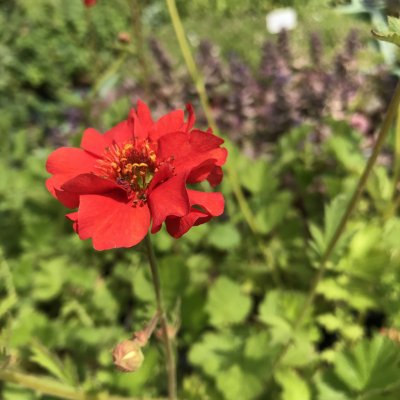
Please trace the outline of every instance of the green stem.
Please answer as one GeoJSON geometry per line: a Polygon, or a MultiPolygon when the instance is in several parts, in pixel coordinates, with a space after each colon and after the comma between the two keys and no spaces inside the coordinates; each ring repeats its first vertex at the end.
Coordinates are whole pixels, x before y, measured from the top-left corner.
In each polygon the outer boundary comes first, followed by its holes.
{"type": "Polygon", "coordinates": [[[105,393],[95,394],[86,394],[81,390],[71,387],[50,379],[8,370],[0,370],[0,381],[3,381],[15,384],[32,390],[40,393],[46,395],[69,400],[151,400],[144,398],[135,398],[129,397],[110,396],[105,393]]]}
{"type": "Polygon", "coordinates": [[[174,357],[171,339],[168,334],[168,328],[166,316],[163,305],[159,274],[154,249],[150,238],[150,234],[148,234],[145,239],[146,248],[148,256],[156,299],[157,306],[157,310],[160,316],[160,320],[166,354],[166,362],[168,378],[168,396],[169,400],[174,400],[177,398],[176,379],[176,373],[174,357]]]}
{"type": "MultiPolygon", "coordinates": [[[[209,125],[215,133],[221,136],[214,117],[211,110],[205,87],[204,79],[197,69],[196,64],[192,55],[178,11],[175,0],[166,0],[167,5],[170,16],[181,51],[190,75],[193,81],[200,99],[201,105],[209,125]]],[[[233,191],[243,215],[253,234],[258,232],[255,218],[247,202],[240,185],[236,171],[233,165],[226,166],[227,176],[230,182],[233,191]]]]}
{"type": "Polygon", "coordinates": [[[149,82],[149,70],[148,65],[144,48],[143,31],[143,27],[142,23],[140,1],[136,0],[128,1],[131,9],[132,23],[134,38],[136,45],[138,61],[142,72],[144,87],[146,95],[149,95],[149,89],[150,91],[149,82]]]}
{"type": "MultiPolygon", "coordinates": [[[[295,334],[301,325],[316,297],[318,286],[324,276],[326,270],[326,266],[340,238],[344,231],[352,213],[357,205],[366,183],[389,132],[396,114],[400,101],[400,80],[396,87],[395,92],[392,98],[381,129],[378,136],[372,153],[357,184],[356,188],[342,217],[323,255],[322,255],[319,267],[301,311],[293,325],[293,333],[295,334]]],[[[269,382],[274,372],[292,344],[292,341],[288,341],[283,347],[275,359],[267,379],[269,382]]]]}
{"type": "Polygon", "coordinates": [[[400,106],[397,115],[395,134],[395,138],[394,161],[393,184],[392,192],[390,202],[388,206],[384,215],[384,219],[385,221],[389,219],[394,216],[399,205],[399,200],[397,197],[397,186],[399,182],[400,178],[400,106]]]}
{"type": "MultiPolygon", "coordinates": [[[[188,42],[185,33],[184,29],[176,4],[175,0],[166,0],[167,5],[170,16],[181,51],[190,75],[195,86],[206,118],[209,125],[217,135],[222,136],[219,130],[211,109],[207,95],[204,80],[197,68],[188,42]]],[[[259,232],[255,217],[245,197],[241,187],[235,166],[232,164],[227,164],[226,169],[227,177],[242,214],[247,224],[254,235],[259,248],[267,263],[268,259],[258,234],[259,232]]],[[[281,281],[277,268],[271,265],[271,270],[272,278],[275,284],[279,285],[281,281]]]]}
{"type": "Polygon", "coordinates": [[[399,107],[397,115],[396,125],[395,136],[395,149],[394,158],[395,156],[394,165],[393,190],[392,196],[392,200],[394,201],[396,196],[397,190],[397,185],[399,181],[400,175],[400,107],[399,107]]]}

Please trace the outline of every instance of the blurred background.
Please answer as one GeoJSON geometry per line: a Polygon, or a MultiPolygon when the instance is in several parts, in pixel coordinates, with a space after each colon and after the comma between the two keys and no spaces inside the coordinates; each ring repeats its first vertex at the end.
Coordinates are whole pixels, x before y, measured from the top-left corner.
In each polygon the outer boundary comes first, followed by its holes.
{"type": "MultiPolygon", "coordinates": [[[[258,226],[255,233],[248,227],[227,179],[220,185],[227,201],[224,216],[194,229],[177,241],[163,230],[153,237],[160,264],[162,284],[169,317],[176,327],[179,397],[186,400],[284,399],[291,400],[399,399],[400,377],[398,370],[399,351],[395,343],[400,337],[399,287],[400,267],[397,185],[400,174],[400,129],[393,129],[360,204],[318,290],[318,298],[294,340],[290,334],[309,288],[319,260],[369,155],[400,73],[396,46],[372,39],[371,29],[386,30],[386,15],[399,16],[400,1],[358,0],[180,0],[176,2],[198,67],[205,81],[212,111],[230,150],[229,159],[258,226]],[[347,363],[356,345],[372,354],[386,335],[391,337],[381,345],[385,352],[377,362],[347,363]],[[294,341],[279,367],[272,369],[274,356],[290,340],[294,341]],[[367,368],[366,377],[357,368],[367,368]]],[[[0,398],[7,400],[53,399],[57,397],[10,382],[4,371],[18,371],[57,381],[63,387],[81,387],[86,393],[141,398],[154,398],[167,395],[162,343],[155,336],[144,350],[145,364],[132,375],[115,371],[110,354],[115,344],[141,328],[155,312],[153,291],[144,250],[140,247],[95,253],[89,241],[81,242],[65,218],[66,211],[45,189],[47,155],[58,146],[78,145],[84,128],[93,127],[103,132],[123,119],[139,98],[148,103],[156,118],[191,101],[197,114],[196,126],[204,130],[208,126],[195,88],[182,57],[164,0],[98,0],[95,6],[86,8],[82,0],[0,0],[0,354],[0,398]]]]}

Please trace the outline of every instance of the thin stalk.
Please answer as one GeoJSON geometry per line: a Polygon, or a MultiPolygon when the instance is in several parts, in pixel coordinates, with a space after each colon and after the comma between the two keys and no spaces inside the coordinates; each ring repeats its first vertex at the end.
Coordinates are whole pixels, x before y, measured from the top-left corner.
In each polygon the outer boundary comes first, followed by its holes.
{"type": "Polygon", "coordinates": [[[146,95],[150,94],[149,93],[149,72],[147,60],[144,45],[143,32],[143,28],[141,15],[141,11],[140,0],[128,0],[131,11],[132,21],[132,27],[137,51],[137,55],[142,74],[145,91],[146,95]]]}
{"type": "Polygon", "coordinates": [[[110,396],[106,393],[92,394],[85,394],[82,390],[71,387],[50,379],[14,371],[4,370],[0,370],[0,381],[12,383],[32,390],[40,393],[46,395],[69,400],[151,400],[143,397],[138,398],[114,396],[110,396]]]}
{"type": "MultiPolygon", "coordinates": [[[[197,91],[201,105],[209,125],[218,136],[223,136],[219,130],[211,109],[206,91],[204,79],[198,70],[191,51],[177,7],[175,0],[166,0],[167,6],[174,29],[180,48],[183,57],[190,75],[197,91]]],[[[260,239],[257,225],[255,217],[245,197],[241,187],[235,166],[232,164],[227,164],[226,169],[226,174],[237,202],[247,224],[254,235],[259,248],[267,263],[268,261],[264,247],[260,239]]],[[[271,271],[272,278],[275,284],[279,286],[281,282],[278,270],[275,266],[272,266],[271,271]]]]}
{"type": "Polygon", "coordinates": [[[400,107],[399,107],[397,115],[396,123],[395,136],[395,147],[394,158],[395,156],[394,165],[393,190],[392,197],[393,203],[394,201],[396,196],[397,190],[397,184],[399,183],[400,175],[400,107]]]}
{"type": "Polygon", "coordinates": [[[393,184],[391,199],[384,215],[384,219],[387,220],[395,214],[398,207],[399,203],[397,196],[397,186],[399,182],[400,178],[400,106],[397,115],[395,133],[395,138],[394,161],[393,184]]]}
{"type": "MultiPolygon", "coordinates": [[[[381,129],[378,136],[372,153],[357,184],[356,188],[342,217],[321,259],[319,267],[301,311],[293,325],[293,332],[296,333],[314,302],[317,292],[318,286],[324,276],[326,270],[326,266],[341,236],[344,232],[351,215],[357,205],[366,183],[389,132],[391,127],[400,103],[400,80],[396,87],[395,92],[392,98],[381,129]]],[[[275,359],[266,380],[269,382],[275,370],[287,352],[293,342],[288,340],[288,343],[284,346],[275,359]]]]}
{"type": "Polygon", "coordinates": [[[163,305],[159,274],[154,249],[150,238],[150,234],[148,234],[145,239],[146,248],[150,266],[153,284],[155,292],[157,306],[157,310],[159,314],[166,354],[166,363],[168,378],[168,400],[174,400],[177,398],[176,378],[176,373],[174,356],[171,339],[168,334],[168,328],[166,316],[163,305]]]}
{"type": "MultiPolygon", "coordinates": [[[[199,97],[205,115],[209,125],[215,133],[221,136],[221,134],[218,128],[210,106],[205,87],[204,79],[197,69],[190,47],[187,40],[182,22],[179,15],[175,0],[166,0],[167,5],[170,16],[181,51],[183,57],[190,75],[193,81],[199,97]]],[[[248,204],[240,186],[236,171],[233,165],[228,165],[226,168],[228,178],[231,184],[232,189],[236,198],[243,215],[253,234],[258,232],[254,216],[248,204]]]]}

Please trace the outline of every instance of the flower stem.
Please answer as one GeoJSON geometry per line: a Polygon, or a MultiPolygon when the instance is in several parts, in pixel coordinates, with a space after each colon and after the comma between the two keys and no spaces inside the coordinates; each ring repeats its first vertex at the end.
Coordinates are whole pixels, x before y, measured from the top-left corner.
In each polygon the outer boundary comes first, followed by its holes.
{"type": "MultiPolygon", "coordinates": [[[[344,213],[339,222],[333,235],[330,240],[324,253],[321,258],[320,264],[302,309],[293,325],[293,336],[294,336],[304,320],[310,308],[313,304],[317,294],[317,289],[319,284],[324,276],[326,270],[326,266],[341,236],[344,232],[351,215],[357,205],[366,183],[389,132],[398,109],[400,102],[400,80],[397,84],[394,94],[389,105],[388,110],[371,155],[358,182],[354,192],[344,213]]],[[[273,374],[290,347],[293,341],[288,341],[283,347],[276,357],[272,364],[270,372],[266,378],[268,383],[273,374]]]]}
{"type": "MultiPolygon", "coordinates": [[[[167,5],[170,16],[181,51],[183,57],[190,75],[193,81],[199,97],[205,115],[209,125],[215,133],[221,136],[221,134],[218,128],[210,106],[205,87],[204,79],[197,69],[196,64],[192,55],[191,50],[186,37],[184,29],[176,4],[175,0],[166,0],[167,5]]],[[[255,218],[248,204],[241,188],[235,167],[231,163],[226,166],[228,178],[231,184],[232,189],[244,217],[253,234],[258,232],[255,218]]]]}
{"type": "Polygon", "coordinates": [[[157,306],[157,310],[159,314],[163,338],[166,354],[166,362],[168,378],[168,400],[174,400],[177,398],[176,380],[176,374],[174,357],[171,339],[168,334],[168,329],[166,315],[164,310],[161,292],[161,288],[159,274],[154,249],[150,238],[150,234],[148,234],[145,239],[146,248],[155,292],[157,306]]]}
{"type": "Polygon", "coordinates": [[[141,7],[139,0],[128,1],[131,9],[132,20],[132,24],[133,32],[136,44],[138,61],[141,69],[145,92],[146,95],[149,95],[149,70],[146,55],[144,48],[143,30],[141,7]]]}
{"type": "Polygon", "coordinates": [[[146,400],[146,398],[139,398],[111,396],[105,393],[93,394],[87,394],[82,390],[68,386],[51,379],[9,370],[0,370],[0,381],[12,383],[35,391],[36,392],[58,398],[72,400],[146,400]]]}
{"type": "MultiPolygon", "coordinates": [[[[206,91],[204,80],[197,67],[192,54],[176,4],[176,0],[166,0],[169,13],[172,23],[180,48],[183,57],[190,75],[197,91],[203,111],[209,125],[217,136],[223,136],[219,130],[210,106],[206,91]]],[[[227,176],[238,205],[245,220],[251,231],[254,235],[259,248],[267,264],[269,261],[262,243],[259,236],[259,231],[255,217],[250,207],[242,190],[236,168],[234,164],[228,162],[226,169],[227,176]]],[[[279,275],[278,269],[272,265],[271,271],[272,279],[278,287],[282,282],[279,275]]]]}
{"type": "Polygon", "coordinates": [[[397,187],[400,179],[400,106],[398,110],[395,131],[395,138],[394,161],[393,185],[391,197],[390,202],[384,214],[384,219],[385,221],[392,217],[396,212],[399,205],[399,199],[397,196],[398,191],[397,187]]]}

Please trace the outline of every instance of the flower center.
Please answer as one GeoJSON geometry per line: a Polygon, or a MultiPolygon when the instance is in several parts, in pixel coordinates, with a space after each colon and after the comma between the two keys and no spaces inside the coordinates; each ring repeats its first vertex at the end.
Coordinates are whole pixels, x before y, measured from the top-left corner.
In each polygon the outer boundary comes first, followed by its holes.
{"type": "Polygon", "coordinates": [[[154,175],[158,170],[157,159],[154,148],[148,140],[136,141],[130,142],[121,145],[114,144],[106,149],[103,159],[98,161],[98,175],[105,178],[112,180],[127,190],[128,194],[133,197],[134,203],[142,203],[146,201],[146,191],[154,175]]]}

